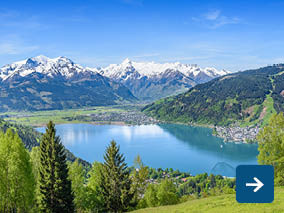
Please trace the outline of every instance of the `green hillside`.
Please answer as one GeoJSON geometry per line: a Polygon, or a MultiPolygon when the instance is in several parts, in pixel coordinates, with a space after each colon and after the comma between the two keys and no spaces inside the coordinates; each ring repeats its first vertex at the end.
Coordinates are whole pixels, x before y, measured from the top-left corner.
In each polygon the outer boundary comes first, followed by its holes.
{"type": "Polygon", "coordinates": [[[284,64],[265,67],[258,69],[235,73],[220,77],[203,84],[199,84],[183,94],[162,99],[147,106],[142,110],[149,115],[165,121],[186,122],[191,122],[201,124],[227,125],[238,122],[242,126],[257,124],[265,125],[273,113],[277,112],[284,111],[284,71],[284,64]]]}
{"type": "Polygon", "coordinates": [[[41,135],[40,133],[36,131],[31,127],[23,125],[12,123],[5,121],[4,120],[0,118],[0,131],[6,132],[7,129],[10,128],[14,130],[19,136],[23,142],[26,148],[30,150],[35,146],[39,146],[40,139],[41,135]]]}
{"type": "Polygon", "coordinates": [[[83,107],[100,106],[115,105],[121,103],[137,102],[137,98],[133,96],[129,89],[119,83],[114,82],[109,79],[98,74],[88,73],[82,73],[72,77],[71,79],[67,79],[59,75],[53,78],[36,72],[23,77],[16,75],[5,81],[0,80],[0,112],[15,111],[30,111],[53,110],[74,109],[83,107]]]}
{"type": "MultiPolygon", "coordinates": [[[[34,147],[39,145],[42,134],[35,130],[31,127],[29,126],[12,123],[5,121],[4,120],[0,118],[0,131],[7,132],[5,131],[9,128],[15,131],[19,136],[23,142],[25,146],[28,150],[30,150],[34,147]]],[[[67,149],[65,149],[67,160],[74,162],[76,159],[75,155],[67,149]]],[[[89,167],[90,165],[90,163],[84,160],[80,159],[79,158],[79,162],[83,164],[85,167],[89,167]]]]}
{"type": "Polygon", "coordinates": [[[272,212],[276,213],[280,213],[284,212],[284,187],[275,187],[275,198],[273,203],[265,204],[241,204],[236,201],[234,194],[224,195],[205,198],[189,201],[176,205],[169,206],[165,206],[153,208],[142,209],[134,212],[137,213],[160,213],[158,212],[165,213],[242,213],[246,212],[253,213],[268,213],[272,212]]]}

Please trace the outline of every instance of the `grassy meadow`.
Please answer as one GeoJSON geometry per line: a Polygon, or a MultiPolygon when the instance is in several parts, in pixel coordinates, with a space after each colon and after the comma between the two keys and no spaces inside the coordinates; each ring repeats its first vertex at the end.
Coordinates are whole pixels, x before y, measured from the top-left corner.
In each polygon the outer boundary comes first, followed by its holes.
{"type": "Polygon", "coordinates": [[[231,194],[218,196],[214,196],[206,198],[197,199],[185,202],[180,204],[168,206],[164,206],[153,208],[139,209],[141,210],[134,211],[134,213],[271,213],[269,212],[278,213],[284,213],[284,187],[275,187],[275,197],[273,203],[261,204],[241,204],[237,202],[235,198],[235,194],[231,194]]]}
{"type": "Polygon", "coordinates": [[[115,106],[101,106],[88,108],[76,109],[56,110],[38,111],[28,112],[30,111],[24,112],[10,112],[0,113],[0,117],[4,118],[4,120],[15,123],[20,124],[34,126],[42,126],[47,124],[51,119],[55,124],[72,123],[77,123],[92,122],[90,115],[98,114],[103,113],[107,114],[110,113],[117,113],[126,112],[130,110],[137,110],[137,106],[133,105],[117,105],[115,106]]]}

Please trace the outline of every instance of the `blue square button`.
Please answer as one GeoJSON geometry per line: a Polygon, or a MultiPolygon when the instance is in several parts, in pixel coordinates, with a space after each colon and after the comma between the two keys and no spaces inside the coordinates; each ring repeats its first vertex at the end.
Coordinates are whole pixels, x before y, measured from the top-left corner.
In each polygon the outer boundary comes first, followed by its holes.
{"type": "Polygon", "coordinates": [[[274,170],[273,166],[269,165],[241,165],[236,168],[236,200],[240,203],[269,203],[273,202],[274,198],[274,170]]]}

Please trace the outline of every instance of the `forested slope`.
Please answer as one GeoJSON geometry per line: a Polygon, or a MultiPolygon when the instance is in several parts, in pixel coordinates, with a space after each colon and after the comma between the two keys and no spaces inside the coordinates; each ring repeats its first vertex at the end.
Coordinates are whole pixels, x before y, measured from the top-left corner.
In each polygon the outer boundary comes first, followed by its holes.
{"type": "Polygon", "coordinates": [[[266,124],[271,115],[276,112],[284,111],[284,64],[279,64],[258,69],[235,73],[220,77],[203,84],[200,84],[179,95],[165,98],[146,106],[143,110],[146,113],[161,120],[183,122],[192,122],[202,124],[227,125],[238,122],[242,125],[262,125],[266,124]]]}

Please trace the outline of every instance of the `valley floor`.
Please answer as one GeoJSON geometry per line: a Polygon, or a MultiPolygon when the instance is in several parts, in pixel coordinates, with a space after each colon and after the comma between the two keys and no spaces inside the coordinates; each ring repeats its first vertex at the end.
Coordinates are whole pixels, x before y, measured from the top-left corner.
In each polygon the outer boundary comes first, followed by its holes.
{"type": "Polygon", "coordinates": [[[4,118],[7,121],[11,122],[15,122],[19,124],[34,126],[34,127],[43,126],[51,120],[56,124],[69,123],[89,123],[98,125],[103,124],[130,125],[140,125],[155,124],[159,122],[152,118],[147,116],[140,111],[141,105],[116,105],[114,106],[102,106],[87,108],[78,109],[58,110],[41,111],[27,112],[12,112],[0,113],[0,117],[4,118]]]}
{"type": "Polygon", "coordinates": [[[237,202],[235,198],[235,194],[224,195],[205,198],[189,201],[177,205],[157,207],[155,208],[148,208],[135,211],[133,212],[138,213],[160,213],[158,212],[165,213],[246,213],[244,212],[251,213],[268,213],[272,212],[276,213],[280,213],[284,212],[284,187],[275,187],[275,198],[273,203],[263,204],[241,204],[237,202]]]}

